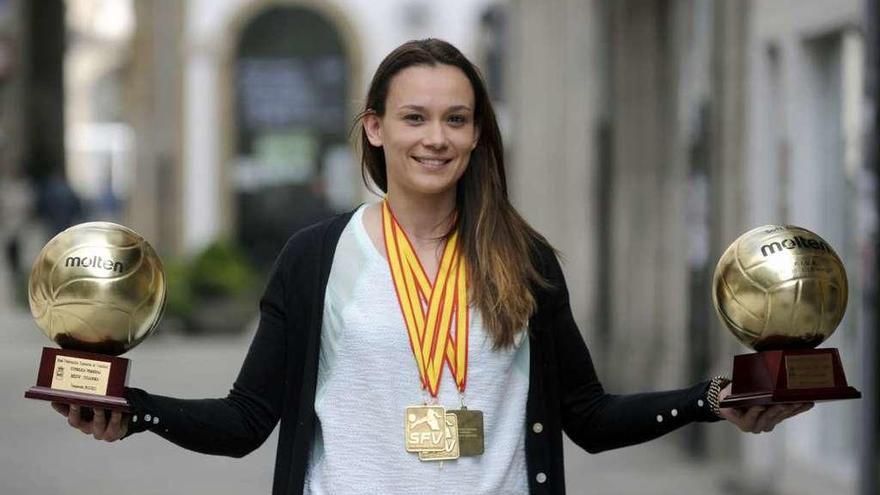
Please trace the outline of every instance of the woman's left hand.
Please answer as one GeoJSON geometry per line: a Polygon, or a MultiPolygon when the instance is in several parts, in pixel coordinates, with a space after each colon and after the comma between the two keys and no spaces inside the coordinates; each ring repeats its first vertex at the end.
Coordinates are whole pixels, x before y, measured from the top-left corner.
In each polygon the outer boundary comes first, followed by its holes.
{"type": "MultiPolygon", "coordinates": [[[[721,408],[720,412],[722,417],[735,425],[744,432],[759,433],[772,431],[781,421],[811,409],[815,403],[809,402],[803,403],[781,404],[766,406],[753,406],[745,408],[721,408]]],[[[731,393],[731,387],[729,383],[719,394],[719,400],[722,400],[731,393]]]]}

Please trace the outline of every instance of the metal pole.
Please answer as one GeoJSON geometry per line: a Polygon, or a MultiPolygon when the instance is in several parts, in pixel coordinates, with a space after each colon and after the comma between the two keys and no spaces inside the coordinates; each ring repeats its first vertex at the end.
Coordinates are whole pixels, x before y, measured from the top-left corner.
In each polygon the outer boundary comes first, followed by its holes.
{"type": "MultiPolygon", "coordinates": [[[[871,248],[865,261],[875,274],[865,288],[864,302],[867,306],[864,337],[865,343],[863,350],[863,371],[864,403],[862,421],[859,491],[860,495],[875,495],[880,492],[880,465],[878,461],[878,433],[880,429],[880,418],[878,414],[878,397],[880,390],[878,375],[880,371],[880,338],[876,335],[880,329],[880,319],[875,308],[880,307],[880,293],[877,282],[880,271],[877,255],[880,251],[880,238],[876,224],[870,233],[872,237],[869,241],[871,248]]],[[[880,203],[877,199],[877,183],[880,176],[880,141],[876,135],[880,130],[880,86],[877,79],[880,66],[880,0],[865,0],[865,93],[864,98],[868,115],[865,132],[865,169],[874,182],[874,207],[880,218],[880,203]]]]}

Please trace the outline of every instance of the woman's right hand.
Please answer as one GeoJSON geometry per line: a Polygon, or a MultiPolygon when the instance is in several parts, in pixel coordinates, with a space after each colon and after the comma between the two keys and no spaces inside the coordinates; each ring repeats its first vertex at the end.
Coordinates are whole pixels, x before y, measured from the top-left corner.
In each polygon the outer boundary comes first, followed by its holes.
{"type": "Polygon", "coordinates": [[[86,420],[83,416],[82,411],[84,408],[80,406],[53,402],[52,407],[60,414],[66,417],[70,426],[77,429],[86,434],[93,435],[96,440],[102,440],[108,442],[112,442],[120,439],[126,435],[131,415],[117,411],[113,411],[110,415],[109,422],[104,411],[99,409],[95,411],[91,420],[86,420]]]}

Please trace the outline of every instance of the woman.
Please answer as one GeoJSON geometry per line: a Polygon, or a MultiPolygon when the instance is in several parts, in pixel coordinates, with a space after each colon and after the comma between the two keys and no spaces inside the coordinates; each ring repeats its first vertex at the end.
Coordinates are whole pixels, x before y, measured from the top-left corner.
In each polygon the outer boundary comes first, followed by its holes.
{"type": "Polygon", "coordinates": [[[508,201],[500,134],[487,93],[475,67],[456,49],[444,41],[430,39],[405,43],[383,60],[372,81],[362,119],[363,172],[386,194],[385,200],[330,219],[293,235],[279,256],[261,303],[261,320],[248,355],[228,398],[184,401],[130,389],[127,396],[135,412],[84,422],[78,407],[55,406],[74,427],[108,441],[148,429],[183,447],[205,453],[242,456],[258,447],[281,421],[273,493],[409,493],[443,489],[461,493],[563,493],[562,431],[590,453],[648,441],[693,421],[728,420],[746,432],[770,431],[780,421],[809,408],[811,404],[730,410],[718,410],[718,399],[730,391],[721,377],[682,390],[622,396],[606,394],[596,376],[588,351],[572,318],[564,279],[553,248],[519,216],[508,201]]]}

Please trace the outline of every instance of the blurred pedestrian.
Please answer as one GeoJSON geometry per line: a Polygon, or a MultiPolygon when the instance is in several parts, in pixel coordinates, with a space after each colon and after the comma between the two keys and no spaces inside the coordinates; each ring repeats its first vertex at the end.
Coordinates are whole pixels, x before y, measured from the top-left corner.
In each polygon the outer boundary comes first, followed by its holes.
{"type": "Polygon", "coordinates": [[[64,175],[60,171],[55,171],[39,183],[38,190],[38,215],[46,221],[50,237],[81,221],[83,213],[83,202],[72,188],[64,175]]]}
{"type": "Polygon", "coordinates": [[[24,270],[22,258],[22,250],[23,238],[28,224],[32,219],[34,208],[34,194],[29,182],[22,177],[13,175],[0,180],[0,239],[2,239],[4,263],[10,276],[11,287],[7,287],[13,295],[20,293],[24,284],[24,270]]]}

